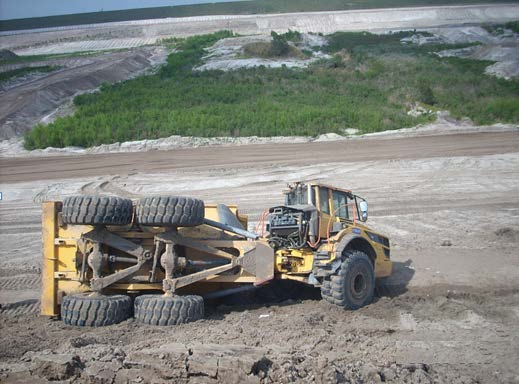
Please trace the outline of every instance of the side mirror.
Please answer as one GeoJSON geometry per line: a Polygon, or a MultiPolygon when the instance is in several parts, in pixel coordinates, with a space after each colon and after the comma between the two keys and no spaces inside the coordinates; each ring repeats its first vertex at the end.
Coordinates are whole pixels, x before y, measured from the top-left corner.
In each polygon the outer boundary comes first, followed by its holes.
{"type": "Polygon", "coordinates": [[[359,207],[361,212],[361,221],[365,222],[368,218],[368,204],[366,201],[362,201],[359,203],[359,207]]]}

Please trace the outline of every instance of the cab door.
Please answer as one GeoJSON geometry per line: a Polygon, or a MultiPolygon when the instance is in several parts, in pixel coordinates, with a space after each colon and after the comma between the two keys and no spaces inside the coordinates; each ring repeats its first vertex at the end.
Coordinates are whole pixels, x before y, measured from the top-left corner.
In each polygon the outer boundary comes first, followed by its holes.
{"type": "Polygon", "coordinates": [[[323,187],[317,187],[318,190],[316,194],[317,200],[317,207],[319,211],[319,234],[322,240],[328,237],[328,230],[330,223],[331,218],[330,189],[323,187]]]}

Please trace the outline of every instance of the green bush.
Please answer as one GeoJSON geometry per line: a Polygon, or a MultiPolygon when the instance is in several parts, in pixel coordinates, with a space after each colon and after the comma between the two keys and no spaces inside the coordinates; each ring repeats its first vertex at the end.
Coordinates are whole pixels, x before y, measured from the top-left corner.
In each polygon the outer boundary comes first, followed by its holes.
{"type": "Polygon", "coordinates": [[[519,34],[519,21],[513,21],[505,23],[505,28],[513,31],[514,33],[519,34]]]}
{"type": "Polygon", "coordinates": [[[272,39],[271,48],[272,56],[277,57],[279,57],[287,55],[289,51],[289,45],[285,37],[276,33],[276,32],[272,31],[271,33],[272,39]]]}
{"type": "Polygon", "coordinates": [[[302,35],[300,32],[296,31],[289,30],[285,33],[280,35],[284,40],[294,42],[294,43],[298,43],[302,41],[302,35]]]}
{"type": "Polygon", "coordinates": [[[421,102],[429,105],[433,105],[437,102],[435,98],[432,90],[430,86],[426,83],[419,83],[417,88],[418,88],[419,95],[418,97],[421,102]]]}

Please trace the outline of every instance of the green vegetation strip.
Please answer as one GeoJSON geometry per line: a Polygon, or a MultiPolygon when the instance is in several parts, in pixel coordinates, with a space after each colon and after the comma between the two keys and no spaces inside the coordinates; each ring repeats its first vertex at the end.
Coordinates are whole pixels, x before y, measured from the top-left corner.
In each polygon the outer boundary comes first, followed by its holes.
{"type": "Polygon", "coordinates": [[[0,83],[9,80],[26,75],[30,73],[45,73],[54,71],[60,68],[56,66],[39,66],[37,67],[25,67],[12,70],[3,72],[0,72],[0,83]]]}
{"type": "Polygon", "coordinates": [[[297,12],[346,10],[401,7],[481,4],[514,3],[518,0],[399,0],[329,0],[325,1],[313,0],[251,0],[220,3],[211,3],[165,7],[160,7],[98,12],[33,18],[5,20],[0,21],[0,31],[53,27],[134,20],[213,15],[282,13],[297,12]]]}
{"type": "Polygon", "coordinates": [[[413,33],[409,32],[378,36],[367,33],[336,33],[330,36],[327,50],[334,57],[316,63],[305,69],[271,69],[263,67],[226,72],[218,71],[196,72],[191,69],[199,63],[205,48],[232,33],[224,31],[209,35],[191,37],[177,42],[177,52],[170,55],[166,65],[155,75],[143,76],[110,86],[103,86],[99,92],[79,96],[74,99],[77,110],[74,116],[60,118],[50,125],[38,125],[24,137],[26,149],[71,146],[88,146],[133,140],[158,138],[172,135],[215,136],[239,136],[316,135],[329,132],[342,133],[345,128],[359,128],[363,133],[408,127],[434,119],[433,115],[413,117],[406,112],[417,102],[431,109],[447,109],[456,117],[469,116],[477,125],[499,122],[519,123],[519,82],[502,80],[484,74],[484,68],[491,63],[457,58],[440,58],[430,52],[461,46],[400,44],[400,39],[413,33]]]}

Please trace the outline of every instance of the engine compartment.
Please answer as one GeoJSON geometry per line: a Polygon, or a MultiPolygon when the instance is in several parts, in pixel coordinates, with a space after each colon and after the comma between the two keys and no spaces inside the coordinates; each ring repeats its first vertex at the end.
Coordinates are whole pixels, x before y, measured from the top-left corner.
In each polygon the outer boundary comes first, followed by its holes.
{"type": "Polygon", "coordinates": [[[303,205],[299,206],[280,206],[269,208],[269,217],[267,225],[268,239],[269,244],[274,250],[283,249],[299,249],[305,247],[309,239],[315,236],[317,228],[317,212],[316,208],[310,205],[303,205]]]}

